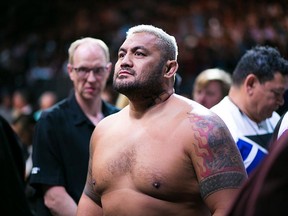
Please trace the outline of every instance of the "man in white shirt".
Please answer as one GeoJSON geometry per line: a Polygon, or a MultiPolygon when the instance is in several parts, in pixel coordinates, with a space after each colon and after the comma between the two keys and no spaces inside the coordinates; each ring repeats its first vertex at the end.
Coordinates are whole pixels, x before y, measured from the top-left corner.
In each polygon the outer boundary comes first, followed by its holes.
{"type": "Polygon", "coordinates": [[[222,118],[228,127],[241,153],[246,170],[248,174],[256,168],[267,154],[269,145],[273,131],[280,117],[275,111],[284,103],[283,94],[287,88],[288,66],[287,61],[281,57],[280,53],[274,48],[266,46],[258,46],[245,53],[238,63],[233,73],[232,78],[233,82],[228,95],[221,101],[210,109],[222,118]]]}

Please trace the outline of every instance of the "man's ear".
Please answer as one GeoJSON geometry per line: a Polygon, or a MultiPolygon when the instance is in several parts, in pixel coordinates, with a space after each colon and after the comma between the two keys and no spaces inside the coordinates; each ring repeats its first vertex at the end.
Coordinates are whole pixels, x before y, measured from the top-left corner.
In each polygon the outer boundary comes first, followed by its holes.
{"type": "Polygon", "coordinates": [[[246,78],[244,82],[244,85],[246,90],[249,96],[250,95],[252,94],[254,89],[255,89],[256,85],[260,84],[260,83],[257,77],[253,74],[249,74],[246,78]]]}
{"type": "Polygon", "coordinates": [[[112,70],[112,63],[110,61],[107,65],[107,66],[108,78],[112,70]]]}
{"type": "Polygon", "coordinates": [[[178,64],[176,60],[168,60],[166,64],[166,70],[164,76],[164,77],[168,78],[173,77],[176,73],[178,69],[178,64]]]}
{"type": "Polygon", "coordinates": [[[72,74],[73,70],[73,66],[69,63],[67,65],[67,72],[71,80],[73,80],[73,72],[72,74]]]}
{"type": "Polygon", "coordinates": [[[70,73],[72,72],[73,68],[73,67],[69,62],[67,65],[67,72],[70,73]]]}

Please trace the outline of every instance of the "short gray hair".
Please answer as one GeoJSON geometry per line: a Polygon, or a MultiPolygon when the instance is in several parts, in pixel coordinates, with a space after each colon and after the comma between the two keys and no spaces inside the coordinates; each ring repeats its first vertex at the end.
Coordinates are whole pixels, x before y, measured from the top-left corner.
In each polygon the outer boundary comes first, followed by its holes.
{"type": "Polygon", "coordinates": [[[99,39],[88,37],[84,37],[86,38],[82,38],[75,41],[71,44],[68,50],[68,54],[69,56],[68,61],[71,65],[73,62],[73,57],[76,49],[81,45],[86,43],[91,45],[98,45],[103,51],[106,58],[107,62],[110,62],[110,55],[108,46],[101,40],[99,39]]]}
{"type": "Polygon", "coordinates": [[[126,34],[126,38],[130,37],[132,34],[137,33],[141,33],[143,32],[151,34],[157,37],[159,40],[158,44],[160,49],[163,53],[165,58],[168,58],[165,60],[177,60],[178,52],[178,48],[175,37],[170,35],[163,30],[159,28],[152,25],[145,25],[141,24],[143,25],[138,25],[130,28],[127,32],[126,34]]]}

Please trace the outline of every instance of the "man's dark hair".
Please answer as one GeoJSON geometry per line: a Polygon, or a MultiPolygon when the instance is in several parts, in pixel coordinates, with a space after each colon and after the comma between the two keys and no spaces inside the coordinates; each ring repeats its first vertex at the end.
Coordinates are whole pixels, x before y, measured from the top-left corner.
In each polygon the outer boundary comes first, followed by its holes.
{"type": "Polygon", "coordinates": [[[279,72],[283,75],[288,75],[288,64],[286,60],[282,57],[277,49],[272,47],[266,46],[257,46],[247,51],[243,56],[242,56],[235,69],[232,76],[233,85],[238,85],[242,84],[245,79],[249,74],[253,74],[259,79],[260,83],[263,83],[270,80],[274,79],[274,74],[279,72]]]}

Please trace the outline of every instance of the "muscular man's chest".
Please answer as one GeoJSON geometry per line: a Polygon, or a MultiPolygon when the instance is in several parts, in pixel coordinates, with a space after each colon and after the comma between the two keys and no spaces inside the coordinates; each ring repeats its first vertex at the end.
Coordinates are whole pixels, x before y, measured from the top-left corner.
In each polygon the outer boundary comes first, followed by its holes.
{"type": "MultiPolygon", "coordinates": [[[[161,196],[161,193],[165,194],[167,192],[173,190],[181,192],[181,190],[185,191],[190,184],[196,180],[194,171],[189,158],[185,153],[182,144],[177,137],[174,136],[172,132],[164,135],[159,136],[159,131],[156,129],[152,131],[130,131],[131,135],[122,136],[120,131],[118,136],[108,139],[105,146],[101,144],[95,150],[93,157],[93,177],[96,181],[96,190],[102,194],[108,187],[109,190],[127,188],[133,188],[153,196],[161,196]],[[180,186],[179,184],[180,179],[182,181],[180,186]]],[[[104,138],[101,142],[105,140],[104,138]]]]}

